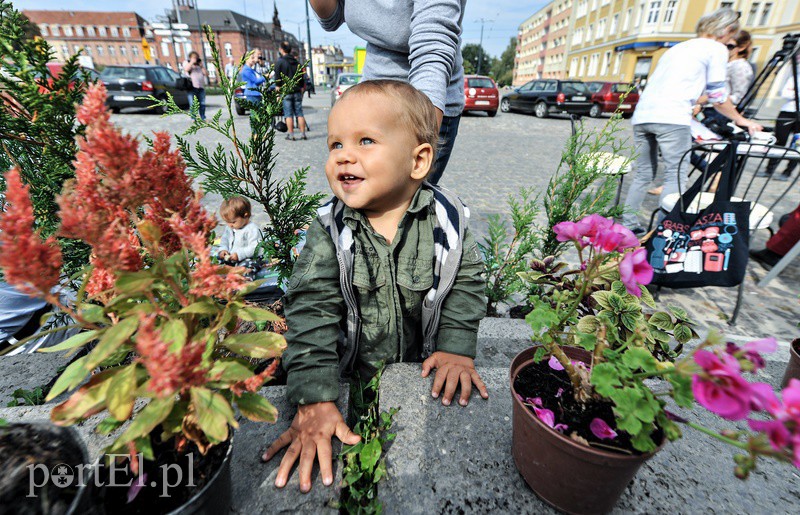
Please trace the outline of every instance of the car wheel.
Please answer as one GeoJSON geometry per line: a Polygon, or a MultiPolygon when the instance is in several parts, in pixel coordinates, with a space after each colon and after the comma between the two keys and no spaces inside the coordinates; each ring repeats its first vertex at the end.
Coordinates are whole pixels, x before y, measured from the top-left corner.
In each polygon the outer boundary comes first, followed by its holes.
{"type": "Polygon", "coordinates": [[[589,116],[593,118],[598,118],[602,115],[602,110],[600,105],[595,103],[591,107],[590,111],[589,112],[589,116]]]}
{"type": "Polygon", "coordinates": [[[235,110],[238,116],[243,116],[246,114],[246,110],[237,102],[235,102],[235,110]]]}
{"type": "Polygon", "coordinates": [[[510,112],[511,108],[509,99],[505,98],[503,98],[501,102],[500,107],[501,111],[505,113],[510,112]]]}
{"type": "Polygon", "coordinates": [[[540,102],[536,104],[534,111],[535,116],[540,119],[548,117],[548,111],[547,106],[545,102],[540,102]]]}
{"type": "Polygon", "coordinates": [[[112,107],[111,108],[112,113],[117,114],[119,114],[121,110],[121,108],[116,106],[112,107]]]}
{"type": "Polygon", "coordinates": [[[628,119],[632,118],[633,114],[633,112],[626,112],[621,114],[624,119],[628,119]]]}
{"type": "Polygon", "coordinates": [[[491,117],[495,117],[497,114],[497,110],[493,110],[491,111],[487,111],[488,116],[491,117]]]}

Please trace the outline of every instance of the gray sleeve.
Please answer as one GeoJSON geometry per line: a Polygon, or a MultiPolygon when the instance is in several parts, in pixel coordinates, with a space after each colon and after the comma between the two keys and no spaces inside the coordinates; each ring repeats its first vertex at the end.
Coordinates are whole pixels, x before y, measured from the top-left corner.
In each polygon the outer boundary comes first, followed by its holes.
{"type": "Polygon", "coordinates": [[[336,30],[345,22],[344,13],[344,8],[345,0],[337,0],[337,5],[332,15],[327,18],[318,18],[320,24],[323,29],[331,32],[336,30]]]}
{"type": "Polygon", "coordinates": [[[446,104],[446,91],[455,67],[456,57],[459,48],[461,9],[461,0],[413,0],[413,11],[411,21],[411,35],[409,41],[409,82],[429,97],[435,107],[443,111],[446,104]]]}

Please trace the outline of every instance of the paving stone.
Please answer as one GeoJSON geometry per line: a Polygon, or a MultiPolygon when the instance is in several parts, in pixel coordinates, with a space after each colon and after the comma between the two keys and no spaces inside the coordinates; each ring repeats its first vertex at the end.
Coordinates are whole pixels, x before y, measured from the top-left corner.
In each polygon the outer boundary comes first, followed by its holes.
{"type": "Polygon", "coordinates": [[[12,356],[0,356],[0,406],[4,407],[13,399],[12,394],[16,389],[24,389],[31,390],[36,387],[47,385],[58,376],[57,371],[59,367],[66,365],[71,361],[72,357],[65,357],[63,353],[34,353],[32,354],[23,354],[12,356]]]}
{"type": "MultiPolygon", "coordinates": [[[[387,514],[432,513],[554,513],[553,509],[538,499],[516,470],[511,454],[511,404],[508,367],[479,367],[479,372],[489,388],[490,398],[486,401],[474,396],[467,407],[456,406],[444,407],[430,396],[430,380],[419,380],[419,364],[390,365],[383,374],[380,394],[381,408],[400,407],[392,430],[398,435],[387,453],[388,478],[380,484],[379,495],[387,514]]],[[[758,469],[746,483],[733,478],[733,448],[687,428],[683,439],[669,444],[641,469],[618,503],[614,513],[800,513],[800,473],[789,465],[762,460],[758,469]]],[[[701,409],[692,414],[693,420],[712,428],[730,427],[723,421],[701,409]]],[[[770,360],[767,371],[759,379],[773,384],[780,380],[784,363],[770,360]]]]}

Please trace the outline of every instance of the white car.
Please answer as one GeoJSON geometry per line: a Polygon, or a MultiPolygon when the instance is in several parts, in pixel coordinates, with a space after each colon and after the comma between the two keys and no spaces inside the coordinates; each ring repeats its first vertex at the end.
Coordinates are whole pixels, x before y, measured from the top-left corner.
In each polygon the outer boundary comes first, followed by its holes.
{"type": "Polygon", "coordinates": [[[340,98],[344,91],[360,82],[362,78],[362,74],[348,73],[343,73],[338,75],[331,91],[331,107],[340,98]]]}

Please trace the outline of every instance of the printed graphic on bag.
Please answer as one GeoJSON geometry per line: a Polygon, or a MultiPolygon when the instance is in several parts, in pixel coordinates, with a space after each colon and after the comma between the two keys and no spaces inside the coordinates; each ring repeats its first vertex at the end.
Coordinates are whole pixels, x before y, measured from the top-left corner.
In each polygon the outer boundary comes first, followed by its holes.
{"type": "Polygon", "coordinates": [[[666,220],[659,225],[652,239],[652,251],[649,257],[650,264],[657,274],[687,272],[699,274],[703,272],[722,272],[728,270],[733,249],[733,235],[738,233],[735,213],[728,212],[705,215],[692,226],[686,224],[677,224],[666,220]]]}

